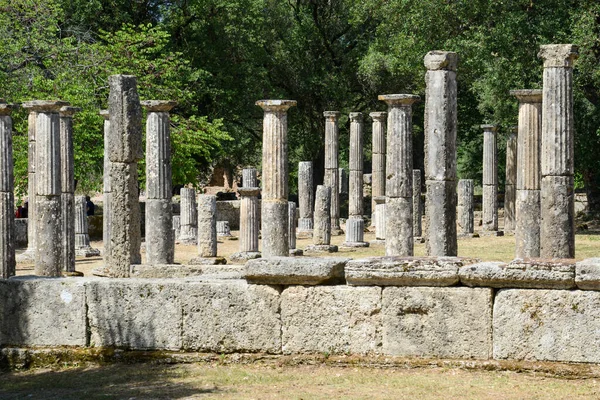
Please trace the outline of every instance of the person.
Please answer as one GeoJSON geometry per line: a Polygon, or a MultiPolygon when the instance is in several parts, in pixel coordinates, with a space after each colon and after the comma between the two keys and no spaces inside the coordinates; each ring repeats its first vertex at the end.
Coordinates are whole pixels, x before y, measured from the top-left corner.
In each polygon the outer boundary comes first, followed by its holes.
{"type": "Polygon", "coordinates": [[[15,218],[22,218],[22,212],[23,208],[20,204],[17,208],[15,215],[15,218]]]}
{"type": "Polygon", "coordinates": [[[28,218],[28,201],[25,201],[24,206],[23,208],[22,206],[21,215],[20,213],[21,217],[19,218],[28,218]]]}
{"type": "Polygon", "coordinates": [[[93,216],[95,211],[95,206],[93,202],[91,200],[90,196],[86,196],[86,204],[87,216],[93,216]]]}

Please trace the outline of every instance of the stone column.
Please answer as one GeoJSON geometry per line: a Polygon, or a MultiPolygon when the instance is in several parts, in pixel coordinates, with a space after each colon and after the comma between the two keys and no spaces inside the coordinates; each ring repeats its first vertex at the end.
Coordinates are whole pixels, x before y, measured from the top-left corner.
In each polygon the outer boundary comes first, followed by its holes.
{"type": "Polygon", "coordinates": [[[346,222],[346,240],[343,244],[344,247],[368,247],[369,243],[364,241],[364,221],[362,217],[363,211],[363,118],[362,113],[350,113],[349,117],[350,121],[350,140],[349,163],[350,170],[349,189],[349,217],[346,222]]]}
{"type": "Polygon", "coordinates": [[[425,77],[426,84],[425,121],[425,169],[426,191],[426,222],[425,226],[426,254],[430,256],[457,256],[456,207],[456,143],[457,121],[457,94],[456,71],[458,56],[455,52],[431,51],[424,58],[424,63],[427,70],[425,77]]]}
{"type": "Polygon", "coordinates": [[[298,233],[307,236],[313,232],[313,206],[314,202],[313,187],[313,166],[312,162],[308,161],[306,162],[300,162],[298,168],[298,187],[299,209],[298,233]]]}
{"type": "Polygon", "coordinates": [[[348,175],[345,169],[343,168],[338,168],[339,174],[338,179],[339,185],[339,195],[348,195],[349,191],[349,180],[348,175]]]}
{"type": "Polygon", "coordinates": [[[147,111],[146,136],[146,188],[147,194],[145,218],[146,233],[145,238],[147,263],[151,265],[162,264],[174,264],[174,245],[172,201],[172,177],[170,131],[170,118],[169,111],[176,105],[175,101],[147,100],[140,103],[147,111]]]}
{"type": "Polygon", "coordinates": [[[379,100],[386,102],[388,106],[387,131],[386,172],[386,201],[385,205],[386,221],[386,256],[412,256],[414,248],[413,230],[412,169],[413,164],[412,155],[412,104],[420,100],[418,95],[404,94],[392,94],[390,95],[379,95],[379,100]]]}
{"type": "MultiPolygon", "coordinates": [[[[75,107],[65,106],[60,109],[60,147],[61,169],[61,202],[63,241],[63,267],[67,274],[75,274],[75,225],[74,170],[73,128],[73,115],[82,109],[75,107]]],[[[80,272],[75,275],[82,275],[80,272]]]]}
{"type": "Polygon", "coordinates": [[[510,135],[507,141],[506,154],[506,171],[504,206],[504,233],[513,234],[515,229],[515,204],[516,192],[517,170],[517,127],[513,127],[510,135]]]}
{"type": "Polygon", "coordinates": [[[343,234],[339,222],[340,212],[339,198],[340,188],[340,177],[338,156],[339,154],[339,130],[338,123],[340,112],[336,111],[325,111],[323,114],[325,118],[325,157],[324,166],[325,170],[324,185],[328,186],[332,188],[331,201],[331,234],[335,236],[343,234]]]}
{"type": "Polygon", "coordinates": [[[386,126],[387,112],[373,112],[369,114],[373,121],[372,124],[372,205],[371,203],[372,211],[372,225],[376,227],[375,221],[377,220],[376,214],[376,204],[375,197],[385,197],[385,189],[386,149],[386,126]]]}
{"type": "Polygon", "coordinates": [[[35,185],[36,229],[35,274],[43,276],[61,276],[63,268],[63,234],[61,196],[62,190],[60,124],[59,110],[69,103],[62,101],[33,101],[25,103],[24,107],[36,112],[36,126],[35,130],[36,138],[35,185]]]}
{"type": "Polygon", "coordinates": [[[180,243],[188,245],[197,244],[198,225],[198,221],[196,199],[196,190],[192,188],[182,188],[180,192],[180,243]]]}
{"type": "Polygon", "coordinates": [[[105,262],[106,263],[108,255],[110,251],[110,233],[111,229],[110,222],[110,204],[111,192],[110,187],[111,183],[110,172],[109,145],[110,119],[108,110],[101,110],[98,114],[104,118],[103,131],[104,150],[103,169],[103,254],[105,262]]]}
{"type": "Polygon", "coordinates": [[[74,237],[75,253],[77,256],[90,257],[100,256],[100,251],[90,246],[88,221],[87,212],[87,202],[85,196],[75,196],[74,201],[75,205],[74,214],[74,230],[75,234],[74,237]]]}
{"type": "Polygon", "coordinates": [[[14,202],[14,180],[12,130],[12,122],[11,113],[17,106],[12,104],[8,104],[2,99],[0,99],[0,279],[7,279],[16,273],[15,247],[14,202]]]}
{"type": "Polygon", "coordinates": [[[540,169],[541,134],[542,118],[542,90],[524,89],[509,92],[519,100],[517,160],[516,205],[515,244],[515,258],[531,258],[540,256],[540,227],[541,221],[540,184],[541,178],[540,169]]]}
{"type": "Polygon", "coordinates": [[[331,236],[331,195],[332,191],[331,187],[323,185],[319,185],[316,190],[315,197],[314,223],[313,240],[313,244],[305,248],[304,253],[308,254],[329,253],[338,251],[337,246],[330,244],[331,236]]]}
{"type": "Polygon", "coordinates": [[[496,141],[497,125],[480,125],[484,131],[483,150],[483,178],[482,215],[483,223],[481,235],[499,235],[498,228],[498,210],[497,197],[498,185],[497,172],[498,168],[497,155],[497,146],[496,141]]]}
{"type": "Polygon", "coordinates": [[[385,210],[385,206],[386,196],[378,196],[374,197],[375,201],[375,219],[375,233],[376,239],[370,242],[371,245],[385,245],[386,221],[385,210]]]}
{"type": "Polygon", "coordinates": [[[216,212],[216,196],[212,195],[201,194],[198,198],[198,252],[199,256],[190,260],[190,264],[194,265],[203,264],[225,264],[226,260],[221,257],[217,257],[217,245],[216,212]]]}
{"type": "Polygon", "coordinates": [[[288,160],[287,137],[287,110],[291,107],[297,105],[295,100],[262,100],[255,103],[264,110],[263,129],[262,185],[262,201],[261,205],[262,231],[262,252],[264,257],[281,256],[289,256],[288,205],[288,160]]]}
{"type": "Polygon", "coordinates": [[[297,222],[296,213],[297,208],[295,202],[292,201],[288,202],[289,230],[289,256],[299,256],[303,255],[303,251],[296,248],[296,220],[297,222]]]}
{"type": "Polygon", "coordinates": [[[575,258],[574,192],[574,132],[573,109],[573,61],[578,58],[578,46],[570,44],[541,45],[538,56],[544,60],[542,114],[541,149],[541,243],[540,256],[544,258],[575,258]]]}
{"type": "Polygon", "coordinates": [[[135,76],[119,75],[111,75],[109,79],[110,92],[109,97],[109,112],[110,124],[108,138],[110,193],[109,222],[110,230],[109,234],[110,238],[109,252],[105,258],[105,273],[112,277],[129,277],[131,264],[141,264],[141,215],[139,201],[137,162],[143,158],[142,137],[142,111],[137,89],[137,85],[135,76]]]}
{"type": "Polygon", "coordinates": [[[459,237],[474,237],[474,181],[470,179],[461,179],[458,183],[458,201],[457,208],[459,232],[459,237]]]}
{"type": "Polygon", "coordinates": [[[244,261],[261,257],[259,250],[259,203],[258,196],[260,193],[260,188],[256,187],[257,183],[256,177],[257,173],[256,169],[243,169],[243,187],[239,188],[238,191],[241,197],[240,212],[240,232],[239,236],[240,242],[239,252],[234,254],[229,258],[233,261],[244,261]],[[245,185],[256,185],[247,187],[245,185]]]}
{"type": "Polygon", "coordinates": [[[217,237],[220,238],[230,238],[234,236],[231,234],[231,230],[229,225],[229,221],[217,221],[217,237]]]}
{"type": "Polygon", "coordinates": [[[257,170],[253,168],[247,168],[242,170],[243,183],[243,187],[248,188],[252,188],[259,187],[258,185],[257,174],[257,170]]]}
{"type": "Polygon", "coordinates": [[[422,186],[421,181],[421,170],[413,170],[412,173],[413,203],[413,231],[414,241],[418,243],[422,243],[425,241],[422,237],[422,212],[421,189],[422,186]]]}

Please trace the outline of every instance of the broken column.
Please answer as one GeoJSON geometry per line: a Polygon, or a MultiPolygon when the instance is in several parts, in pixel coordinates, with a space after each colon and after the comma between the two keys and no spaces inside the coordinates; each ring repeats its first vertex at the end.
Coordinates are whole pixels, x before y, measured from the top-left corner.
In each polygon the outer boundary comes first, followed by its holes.
{"type": "Polygon", "coordinates": [[[374,196],[375,204],[375,219],[374,223],[375,227],[375,239],[369,243],[372,245],[385,245],[386,221],[385,210],[385,206],[386,196],[374,196]]]}
{"type": "Polygon", "coordinates": [[[312,254],[338,252],[337,246],[330,244],[331,236],[331,195],[332,191],[331,187],[323,185],[319,185],[316,190],[315,197],[314,222],[313,239],[313,244],[306,247],[303,254],[312,254]]]}
{"type": "Polygon", "coordinates": [[[375,222],[377,219],[376,214],[376,205],[375,198],[385,196],[385,189],[386,149],[386,124],[387,112],[373,112],[369,114],[373,121],[372,124],[372,225],[376,226],[375,222]]]}
{"type": "Polygon", "coordinates": [[[362,217],[363,211],[363,118],[362,113],[350,113],[349,117],[350,121],[350,140],[349,163],[350,170],[349,177],[349,216],[346,222],[346,239],[342,246],[346,247],[368,247],[369,243],[364,241],[364,221],[362,217]]]}
{"type": "Polygon", "coordinates": [[[141,264],[140,248],[141,244],[141,215],[139,201],[137,163],[143,158],[142,139],[142,111],[137,90],[136,76],[120,75],[111,75],[109,79],[110,92],[109,97],[109,111],[110,123],[108,139],[109,171],[110,186],[109,229],[110,242],[109,250],[105,259],[105,273],[112,277],[129,277],[131,264],[141,264]]]}
{"type": "Polygon", "coordinates": [[[2,99],[0,99],[0,279],[7,279],[16,273],[15,249],[14,200],[14,181],[12,131],[12,121],[11,114],[12,110],[16,108],[16,105],[8,104],[2,99]]]}
{"type": "Polygon", "coordinates": [[[298,256],[303,255],[303,251],[296,248],[296,212],[297,208],[295,202],[291,201],[288,204],[289,228],[289,256],[298,256]]]}
{"type": "Polygon", "coordinates": [[[217,244],[216,211],[216,196],[204,194],[200,194],[197,199],[198,207],[198,257],[193,258],[189,263],[193,265],[206,265],[225,264],[226,260],[222,257],[217,257],[217,244]]]}
{"type": "Polygon", "coordinates": [[[325,170],[324,185],[328,186],[332,188],[331,199],[331,234],[335,236],[343,234],[339,222],[340,212],[339,196],[340,190],[339,163],[338,159],[339,151],[339,133],[338,120],[341,112],[336,111],[325,111],[323,114],[325,118],[325,157],[324,166],[325,170]]]}
{"type": "Polygon", "coordinates": [[[105,262],[106,262],[109,253],[110,245],[110,200],[111,195],[110,184],[111,181],[110,176],[109,142],[110,120],[108,110],[101,110],[98,114],[104,118],[103,129],[104,154],[103,165],[103,254],[105,262]]]}
{"type": "Polygon", "coordinates": [[[312,234],[313,226],[313,206],[314,202],[313,189],[313,166],[312,162],[308,161],[306,162],[300,162],[298,166],[298,189],[299,209],[298,232],[300,234],[307,235],[312,234]]]}
{"type": "Polygon", "coordinates": [[[224,238],[233,238],[233,236],[231,233],[230,224],[229,226],[229,221],[217,221],[217,237],[224,238]]]}
{"type": "Polygon", "coordinates": [[[28,210],[27,233],[27,249],[15,258],[19,261],[34,261],[36,249],[36,224],[37,220],[35,207],[36,203],[35,199],[36,193],[35,177],[36,163],[36,118],[37,114],[32,107],[34,103],[28,102],[21,105],[29,111],[28,116],[28,193],[27,206],[28,210]]]}
{"type": "Polygon", "coordinates": [[[412,181],[413,195],[412,200],[413,198],[413,231],[414,241],[419,243],[423,243],[425,241],[422,237],[422,218],[421,183],[421,171],[417,169],[418,170],[413,170],[412,181]]]}
{"type": "Polygon", "coordinates": [[[262,100],[255,103],[264,110],[263,129],[262,186],[261,216],[262,220],[262,249],[263,257],[282,256],[289,256],[288,207],[288,160],[287,137],[287,110],[291,107],[297,105],[295,100],[262,100]]]}
{"type": "Polygon", "coordinates": [[[541,243],[540,256],[546,258],[575,258],[574,184],[574,131],[573,108],[573,61],[578,58],[578,46],[570,44],[541,45],[538,56],[544,60],[542,114],[541,149],[541,243]]]}
{"type": "Polygon", "coordinates": [[[427,256],[457,256],[456,207],[456,143],[457,121],[457,94],[456,71],[458,56],[455,52],[431,51],[424,58],[424,64],[427,69],[425,78],[426,84],[425,123],[424,135],[425,139],[426,221],[425,227],[426,251],[427,256]]]}
{"type": "Polygon", "coordinates": [[[412,256],[414,247],[413,230],[413,204],[412,172],[413,168],[412,149],[412,104],[420,100],[418,95],[404,94],[378,95],[379,100],[387,102],[388,108],[387,122],[386,179],[386,201],[385,205],[386,221],[386,256],[412,256]]]}
{"type": "Polygon", "coordinates": [[[459,233],[458,233],[459,237],[474,237],[474,181],[470,179],[461,179],[458,183],[458,199],[457,208],[459,233]]]}
{"type": "MultiPolygon", "coordinates": [[[[65,106],[60,109],[60,146],[61,168],[61,201],[63,240],[63,267],[67,274],[75,274],[75,207],[74,188],[75,184],[74,175],[73,123],[73,115],[82,109],[75,107],[65,106]]],[[[75,275],[83,275],[79,273],[75,275]]]]}
{"type": "Polygon", "coordinates": [[[542,118],[542,90],[524,89],[509,92],[518,99],[519,103],[517,146],[517,162],[515,239],[515,258],[531,258],[540,256],[540,225],[541,221],[540,184],[541,179],[540,170],[541,134],[542,118]]]}
{"type": "Polygon", "coordinates": [[[193,244],[197,244],[197,222],[196,190],[192,188],[182,188],[180,192],[180,235],[179,239],[180,243],[189,245],[193,244]]]}
{"type": "Polygon", "coordinates": [[[516,192],[517,170],[517,127],[513,127],[507,141],[506,154],[506,171],[504,206],[504,233],[513,234],[515,229],[515,204],[516,192]]]}
{"type": "Polygon", "coordinates": [[[174,244],[172,202],[172,177],[170,131],[170,118],[169,111],[176,105],[175,101],[147,100],[140,103],[147,111],[146,136],[146,189],[147,195],[145,217],[146,221],[145,225],[146,229],[145,239],[147,264],[153,265],[160,264],[172,264],[174,260],[174,244]]]}
{"type": "Polygon", "coordinates": [[[243,169],[243,187],[239,188],[238,191],[241,197],[240,208],[240,230],[239,237],[240,243],[239,252],[232,255],[230,259],[234,261],[244,261],[261,257],[259,250],[259,203],[258,196],[260,193],[260,189],[257,185],[257,181],[256,177],[257,173],[256,169],[243,169]]]}
{"type": "Polygon", "coordinates": [[[497,129],[497,125],[480,125],[484,131],[483,150],[483,178],[482,182],[483,186],[482,207],[482,230],[481,235],[499,235],[498,228],[498,213],[497,194],[498,186],[497,171],[498,170],[496,137],[497,129]]]}
{"type": "Polygon", "coordinates": [[[74,234],[75,253],[77,256],[90,257],[100,256],[100,250],[91,247],[89,236],[89,229],[87,211],[87,202],[85,196],[75,196],[74,201],[75,205],[74,212],[74,228],[75,236],[74,234]]]}

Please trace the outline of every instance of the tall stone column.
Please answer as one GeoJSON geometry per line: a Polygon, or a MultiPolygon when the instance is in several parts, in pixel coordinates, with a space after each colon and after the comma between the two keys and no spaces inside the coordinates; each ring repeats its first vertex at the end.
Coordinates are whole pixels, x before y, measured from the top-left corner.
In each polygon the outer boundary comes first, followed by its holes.
{"type": "Polygon", "coordinates": [[[574,131],[573,108],[573,61],[578,58],[578,46],[571,44],[552,44],[541,46],[538,56],[544,60],[542,112],[541,153],[541,243],[540,256],[546,258],[575,258],[574,190],[574,131]]]}
{"type": "Polygon", "coordinates": [[[89,233],[89,229],[87,213],[87,202],[85,196],[75,196],[74,202],[75,204],[74,214],[75,250],[75,254],[79,256],[88,257],[100,256],[100,250],[90,247],[89,233]]]}
{"type": "Polygon", "coordinates": [[[459,237],[474,237],[474,181],[470,179],[461,179],[458,183],[458,201],[457,208],[459,232],[458,233],[459,237]]]}
{"type": "Polygon", "coordinates": [[[497,197],[498,185],[497,172],[498,168],[497,153],[497,144],[496,139],[497,129],[497,125],[480,125],[484,131],[483,150],[483,181],[482,212],[483,218],[482,235],[498,235],[498,210],[497,197]]]}
{"type": "Polygon", "coordinates": [[[63,239],[63,267],[67,274],[83,275],[80,273],[75,273],[75,228],[74,167],[73,130],[73,115],[82,109],[75,107],[65,106],[60,109],[60,146],[61,168],[61,203],[63,239]]]}
{"type": "Polygon", "coordinates": [[[421,181],[421,171],[417,169],[412,171],[413,204],[413,234],[415,242],[421,243],[423,242],[422,235],[422,212],[421,189],[422,186],[421,181]]]}
{"type": "Polygon", "coordinates": [[[387,112],[373,112],[369,114],[372,119],[372,204],[372,224],[376,227],[375,223],[376,219],[376,205],[375,198],[385,196],[385,189],[386,149],[386,128],[387,112]]]}
{"type": "Polygon", "coordinates": [[[7,279],[16,273],[15,247],[14,204],[14,179],[13,156],[12,131],[12,122],[11,113],[17,106],[13,104],[8,104],[2,99],[0,99],[0,279],[7,279]]]}
{"type": "Polygon", "coordinates": [[[107,262],[110,249],[110,233],[111,229],[110,222],[110,204],[111,192],[110,187],[111,183],[110,172],[109,145],[110,119],[108,110],[101,110],[98,114],[104,118],[103,127],[104,156],[103,161],[103,254],[105,263],[107,262]]]}
{"type": "Polygon", "coordinates": [[[421,99],[418,95],[404,94],[378,95],[379,100],[387,102],[388,108],[387,118],[386,183],[386,201],[385,205],[386,221],[386,231],[385,235],[387,256],[412,256],[414,250],[413,227],[413,204],[412,172],[413,168],[412,149],[412,105],[421,99]]]}
{"type": "Polygon", "coordinates": [[[540,162],[542,115],[542,90],[524,89],[509,92],[519,100],[518,126],[516,200],[515,249],[515,258],[531,258],[540,256],[540,229],[541,219],[540,186],[541,177],[540,172],[540,162]]]}
{"type": "Polygon", "coordinates": [[[147,195],[145,216],[146,220],[146,253],[147,263],[151,265],[162,264],[172,264],[174,260],[174,243],[172,201],[172,177],[170,131],[170,118],[169,111],[176,105],[175,101],[147,100],[140,103],[147,110],[146,137],[146,185],[147,195]]]}
{"type": "MultiPolygon", "coordinates": [[[[348,174],[344,168],[338,168],[339,175],[338,178],[338,182],[339,190],[338,192],[340,196],[340,199],[344,195],[348,195],[349,191],[349,181],[348,174]]],[[[338,201],[340,201],[339,198],[338,201]]]]}
{"type": "Polygon", "coordinates": [[[197,244],[198,224],[196,197],[196,190],[192,188],[182,188],[180,192],[180,243],[185,244],[197,244]]]}
{"type": "Polygon", "coordinates": [[[244,261],[261,257],[259,250],[259,203],[258,196],[260,193],[260,188],[256,186],[258,184],[256,176],[257,172],[255,168],[243,169],[243,187],[239,188],[238,191],[241,197],[240,208],[240,232],[239,236],[240,242],[239,252],[229,258],[234,261],[244,261]],[[255,185],[253,186],[245,186],[247,185],[255,185]]]}
{"type": "Polygon", "coordinates": [[[339,163],[338,159],[339,153],[339,130],[338,123],[340,112],[336,111],[325,111],[323,114],[325,118],[325,153],[324,170],[325,168],[324,185],[332,187],[331,202],[331,235],[337,236],[342,234],[339,221],[340,213],[339,195],[340,191],[339,169],[339,163]]]}
{"type": "Polygon", "coordinates": [[[338,252],[337,246],[330,244],[331,236],[331,195],[332,191],[331,187],[323,185],[319,185],[316,190],[315,197],[313,244],[306,247],[304,251],[305,254],[312,254],[338,252]]]}
{"type": "Polygon", "coordinates": [[[457,94],[456,71],[458,57],[456,53],[443,51],[430,51],[424,58],[424,63],[427,70],[425,77],[426,84],[425,121],[425,169],[426,191],[426,222],[425,226],[426,252],[428,256],[457,256],[456,207],[456,143],[457,121],[457,94]]]}
{"type": "Polygon", "coordinates": [[[510,135],[507,141],[506,154],[506,175],[505,186],[504,209],[504,233],[513,234],[515,229],[515,205],[516,193],[517,171],[517,132],[518,127],[513,127],[510,135]]]}
{"type": "Polygon", "coordinates": [[[289,256],[288,205],[288,160],[287,137],[287,110],[291,107],[297,105],[295,100],[262,100],[255,103],[264,110],[263,129],[262,185],[262,201],[261,205],[262,231],[262,252],[264,257],[281,256],[289,256]]]}
{"type": "Polygon", "coordinates": [[[296,217],[297,211],[297,207],[295,202],[291,201],[288,204],[289,228],[289,256],[299,256],[303,255],[303,251],[296,248],[296,223],[297,219],[296,217]]]}
{"type": "Polygon", "coordinates": [[[61,205],[62,180],[61,167],[61,140],[59,110],[69,103],[62,101],[34,101],[25,103],[24,107],[36,112],[36,126],[35,130],[36,138],[35,183],[36,231],[35,274],[43,276],[61,276],[63,268],[63,231],[61,205]]]}
{"type": "Polygon", "coordinates": [[[198,254],[199,256],[190,260],[190,264],[196,265],[211,264],[226,264],[226,259],[217,256],[216,199],[215,195],[200,194],[197,199],[198,207],[198,254]]]}
{"type": "Polygon", "coordinates": [[[305,162],[300,162],[298,168],[298,187],[299,209],[298,233],[307,236],[313,233],[313,206],[314,202],[313,187],[313,164],[310,160],[305,162]]]}
{"type": "Polygon", "coordinates": [[[364,241],[364,221],[362,217],[363,211],[363,118],[362,113],[350,113],[349,117],[350,121],[350,138],[349,165],[350,169],[349,190],[349,217],[346,222],[346,240],[342,245],[346,247],[368,247],[369,243],[364,241]]]}
{"type": "Polygon", "coordinates": [[[242,170],[242,181],[243,187],[248,188],[253,187],[251,188],[258,187],[257,170],[253,168],[247,168],[242,170]]]}
{"type": "Polygon", "coordinates": [[[139,201],[137,162],[143,158],[142,137],[142,111],[137,89],[137,84],[135,76],[121,75],[111,75],[109,79],[110,92],[109,97],[109,112],[110,124],[108,138],[109,172],[110,186],[110,207],[109,212],[110,240],[109,251],[105,259],[106,265],[106,273],[112,277],[129,277],[131,264],[141,264],[141,215],[139,201]]]}

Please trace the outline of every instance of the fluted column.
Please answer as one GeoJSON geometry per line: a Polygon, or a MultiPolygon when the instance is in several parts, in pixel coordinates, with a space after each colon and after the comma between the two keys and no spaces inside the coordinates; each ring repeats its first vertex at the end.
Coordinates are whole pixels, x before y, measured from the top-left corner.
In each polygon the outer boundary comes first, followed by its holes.
{"type": "Polygon", "coordinates": [[[253,168],[243,169],[243,187],[239,188],[238,191],[241,197],[240,208],[240,228],[239,239],[240,241],[239,252],[232,255],[230,259],[234,261],[244,261],[250,259],[258,258],[262,255],[259,251],[259,203],[258,196],[260,193],[260,188],[255,186],[246,187],[246,185],[257,185],[257,181],[256,177],[257,171],[253,168]]]}
{"type": "Polygon", "coordinates": [[[175,101],[147,100],[140,103],[147,110],[146,137],[146,187],[147,195],[145,216],[146,220],[146,252],[147,263],[152,265],[159,264],[172,264],[174,260],[174,240],[172,216],[172,177],[170,131],[170,118],[169,111],[176,105],[175,101]]]}
{"type": "Polygon", "coordinates": [[[216,196],[212,195],[200,194],[197,199],[198,207],[198,253],[199,257],[192,260],[190,263],[197,264],[216,263],[209,260],[217,258],[217,241],[216,218],[216,196]]]}
{"type": "Polygon", "coordinates": [[[75,243],[74,176],[74,160],[73,137],[73,115],[81,110],[81,108],[65,106],[60,109],[60,146],[61,168],[61,201],[63,240],[63,268],[68,273],[75,273],[75,243]]]}
{"type": "Polygon", "coordinates": [[[348,195],[349,191],[349,180],[347,171],[343,168],[338,168],[338,184],[339,190],[338,192],[340,196],[337,201],[342,201],[339,199],[343,198],[344,195],[348,195]]]}
{"type": "Polygon", "coordinates": [[[515,218],[516,214],[515,207],[516,192],[517,170],[517,141],[518,127],[511,127],[512,131],[507,140],[506,155],[506,167],[505,171],[506,175],[505,184],[504,209],[504,234],[510,234],[514,233],[515,227],[515,218]]]}
{"type": "Polygon", "coordinates": [[[313,206],[314,202],[313,187],[313,165],[311,161],[304,162],[300,162],[298,166],[298,187],[299,209],[298,232],[303,234],[312,233],[313,227],[313,206]]]}
{"type": "Polygon", "coordinates": [[[316,188],[315,198],[314,219],[313,244],[306,247],[304,251],[305,254],[312,254],[336,252],[338,251],[337,246],[330,244],[331,236],[331,198],[332,190],[330,186],[320,185],[316,188]]]}
{"type": "Polygon", "coordinates": [[[289,256],[298,256],[303,254],[302,250],[296,248],[296,237],[297,207],[295,202],[292,201],[288,202],[289,230],[289,256]]]}
{"type": "Polygon", "coordinates": [[[412,180],[413,196],[412,195],[413,203],[413,234],[415,241],[418,241],[422,243],[422,212],[421,189],[422,186],[421,181],[421,170],[413,170],[412,180]]]}
{"type": "Polygon", "coordinates": [[[264,110],[263,128],[262,191],[261,215],[262,221],[262,252],[264,257],[279,256],[289,256],[288,205],[288,160],[287,137],[287,110],[291,107],[297,105],[295,100],[262,100],[255,103],[264,110]]]}
{"type": "Polygon", "coordinates": [[[375,219],[375,240],[370,242],[373,245],[385,245],[386,229],[386,223],[385,206],[386,196],[374,196],[375,202],[375,219]]]}
{"type": "Polygon", "coordinates": [[[509,92],[519,100],[518,126],[516,199],[515,252],[516,258],[540,257],[540,229],[541,219],[540,186],[541,177],[540,164],[542,113],[542,90],[524,89],[509,92]]]}
{"type": "Polygon", "coordinates": [[[14,179],[13,156],[12,131],[12,122],[11,113],[17,106],[13,104],[8,104],[2,99],[0,99],[0,279],[7,279],[16,274],[15,247],[14,208],[14,179]]]}
{"type": "Polygon", "coordinates": [[[180,192],[180,242],[183,244],[197,244],[198,223],[196,199],[196,190],[192,188],[182,188],[180,192]]]}
{"type": "Polygon", "coordinates": [[[346,222],[346,240],[342,245],[348,247],[368,247],[369,243],[364,241],[364,221],[362,217],[363,211],[363,117],[362,113],[350,113],[349,117],[350,121],[350,125],[349,174],[349,216],[346,222]]]}
{"type": "Polygon", "coordinates": [[[27,207],[28,211],[27,232],[27,249],[15,258],[19,261],[34,261],[36,249],[36,224],[37,220],[35,207],[36,203],[35,199],[36,195],[35,174],[36,166],[36,119],[37,113],[30,107],[33,103],[23,103],[22,107],[28,110],[28,194],[27,207]]]}
{"type": "Polygon", "coordinates": [[[375,198],[378,197],[385,196],[385,183],[386,153],[386,128],[387,112],[373,112],[368,115],[372,118],[372,204],[372,225],[376,226],[375,222],[377,219],[376,214],[376,205],[375,198]]]}
{"type": "Polygon", "coordinates": [[[103,117],[103,141],[104,145],[103,154],[103,220],[103,252],[102,252],[105,262],[107,261],[110,247],[110,233],[111,229],[110,224],[110,202],[111,192],[110,187],[111,183],[110,174],[109,143],[110,119],[108,110],[100,110],[99,115],[103,117]]]}
{"type": "Polygon", "coordinates": [[[497,129],[497,125],[480,125],[484,131],[483,150],[483,175],[482,220],[483,218],[482,234],[497,234],[498,230],[498,212],[497,195],[498,185],[497,172],[498,168],[497,155],[497,144],[496,139],[497,129]]]}
{"type": "Polygon", "coordinates": [[[87,213],[87,202],[85,196],[75,196],[74,201],[75,205],[74,210],[74,230],[75,234],[74,236],[75,254],[79,256],[88,257],[100,256],[100,250],[90,247],[88,218],[87,213]]]}
{"type": "Polygon", "coordinates": [[[338,158],[339,154],[339,130],[338,123],[340,112],[336,111],[325,111],[323,114],[325,118],[325,159],[324,166],[325,170],[324,185],[328,186],[332,188],[331,199],[331,235],[338,235],[342,234],[340,227],[339,219],[340,215],[339,198],[340,189],[339,164],[338,158]]]}
{"type": "Polygon", "coordinates": [[[458,201],[457,205],[458,223],[459,230],[458,235],[461,237],[473,237],[474,233],[474,181],[470,179],[461,179],[458,183],[458,201]]]}
{"type": "Polygon", "coordinates": [[[541,45],[538,56],[544,60],[542,109],[541,156],[541,243],[540,256],[546,258],[575,258],[574,185],[574,132],[573,109],[573,63],[578,57],[578,46],[570,44],[541,45]]]}
{"type": "Polygon", "coordinates": [[[412,152],[412,105],[421,99],[418,95],[404,94],[394,94],[390,95],[379,95],[379,100],[387,102],[388,107],[387,124],[386,177],[386,201],[385,205],[386,221],[386,256],[412,256],[414,249],[413,228],[412,169],[413,165],[412,152]]]}
{"type": "Polygon", "coordinates": [[[109,79],[110,92],[109,97],[109,111],[110,125],[108,135],[109,172],[110,186],[110,205],[109,210],[110,242],[109,251],[105,260],[106,273],[112,277],[129,277],[131,264],[141,264],[141,215],[139,201],[137,163],[143,158],[142,137],[142,111],[137,90],[137,84],[135,76],[121,75],[111,75],[109,79]]]}
{"type": "Polygon", "coordinates": [[[426,84],[425,119],[425,169],[426,191],[426,223],[425,227],[426,253],[430,256],[457,256],[456,207],[456,143],[457,121],[457,91],[456,72],[458,57],[456,53],[443,51],[430,51],[424,58],[424,64],[427,69],[425,77],[426,84]]]}

